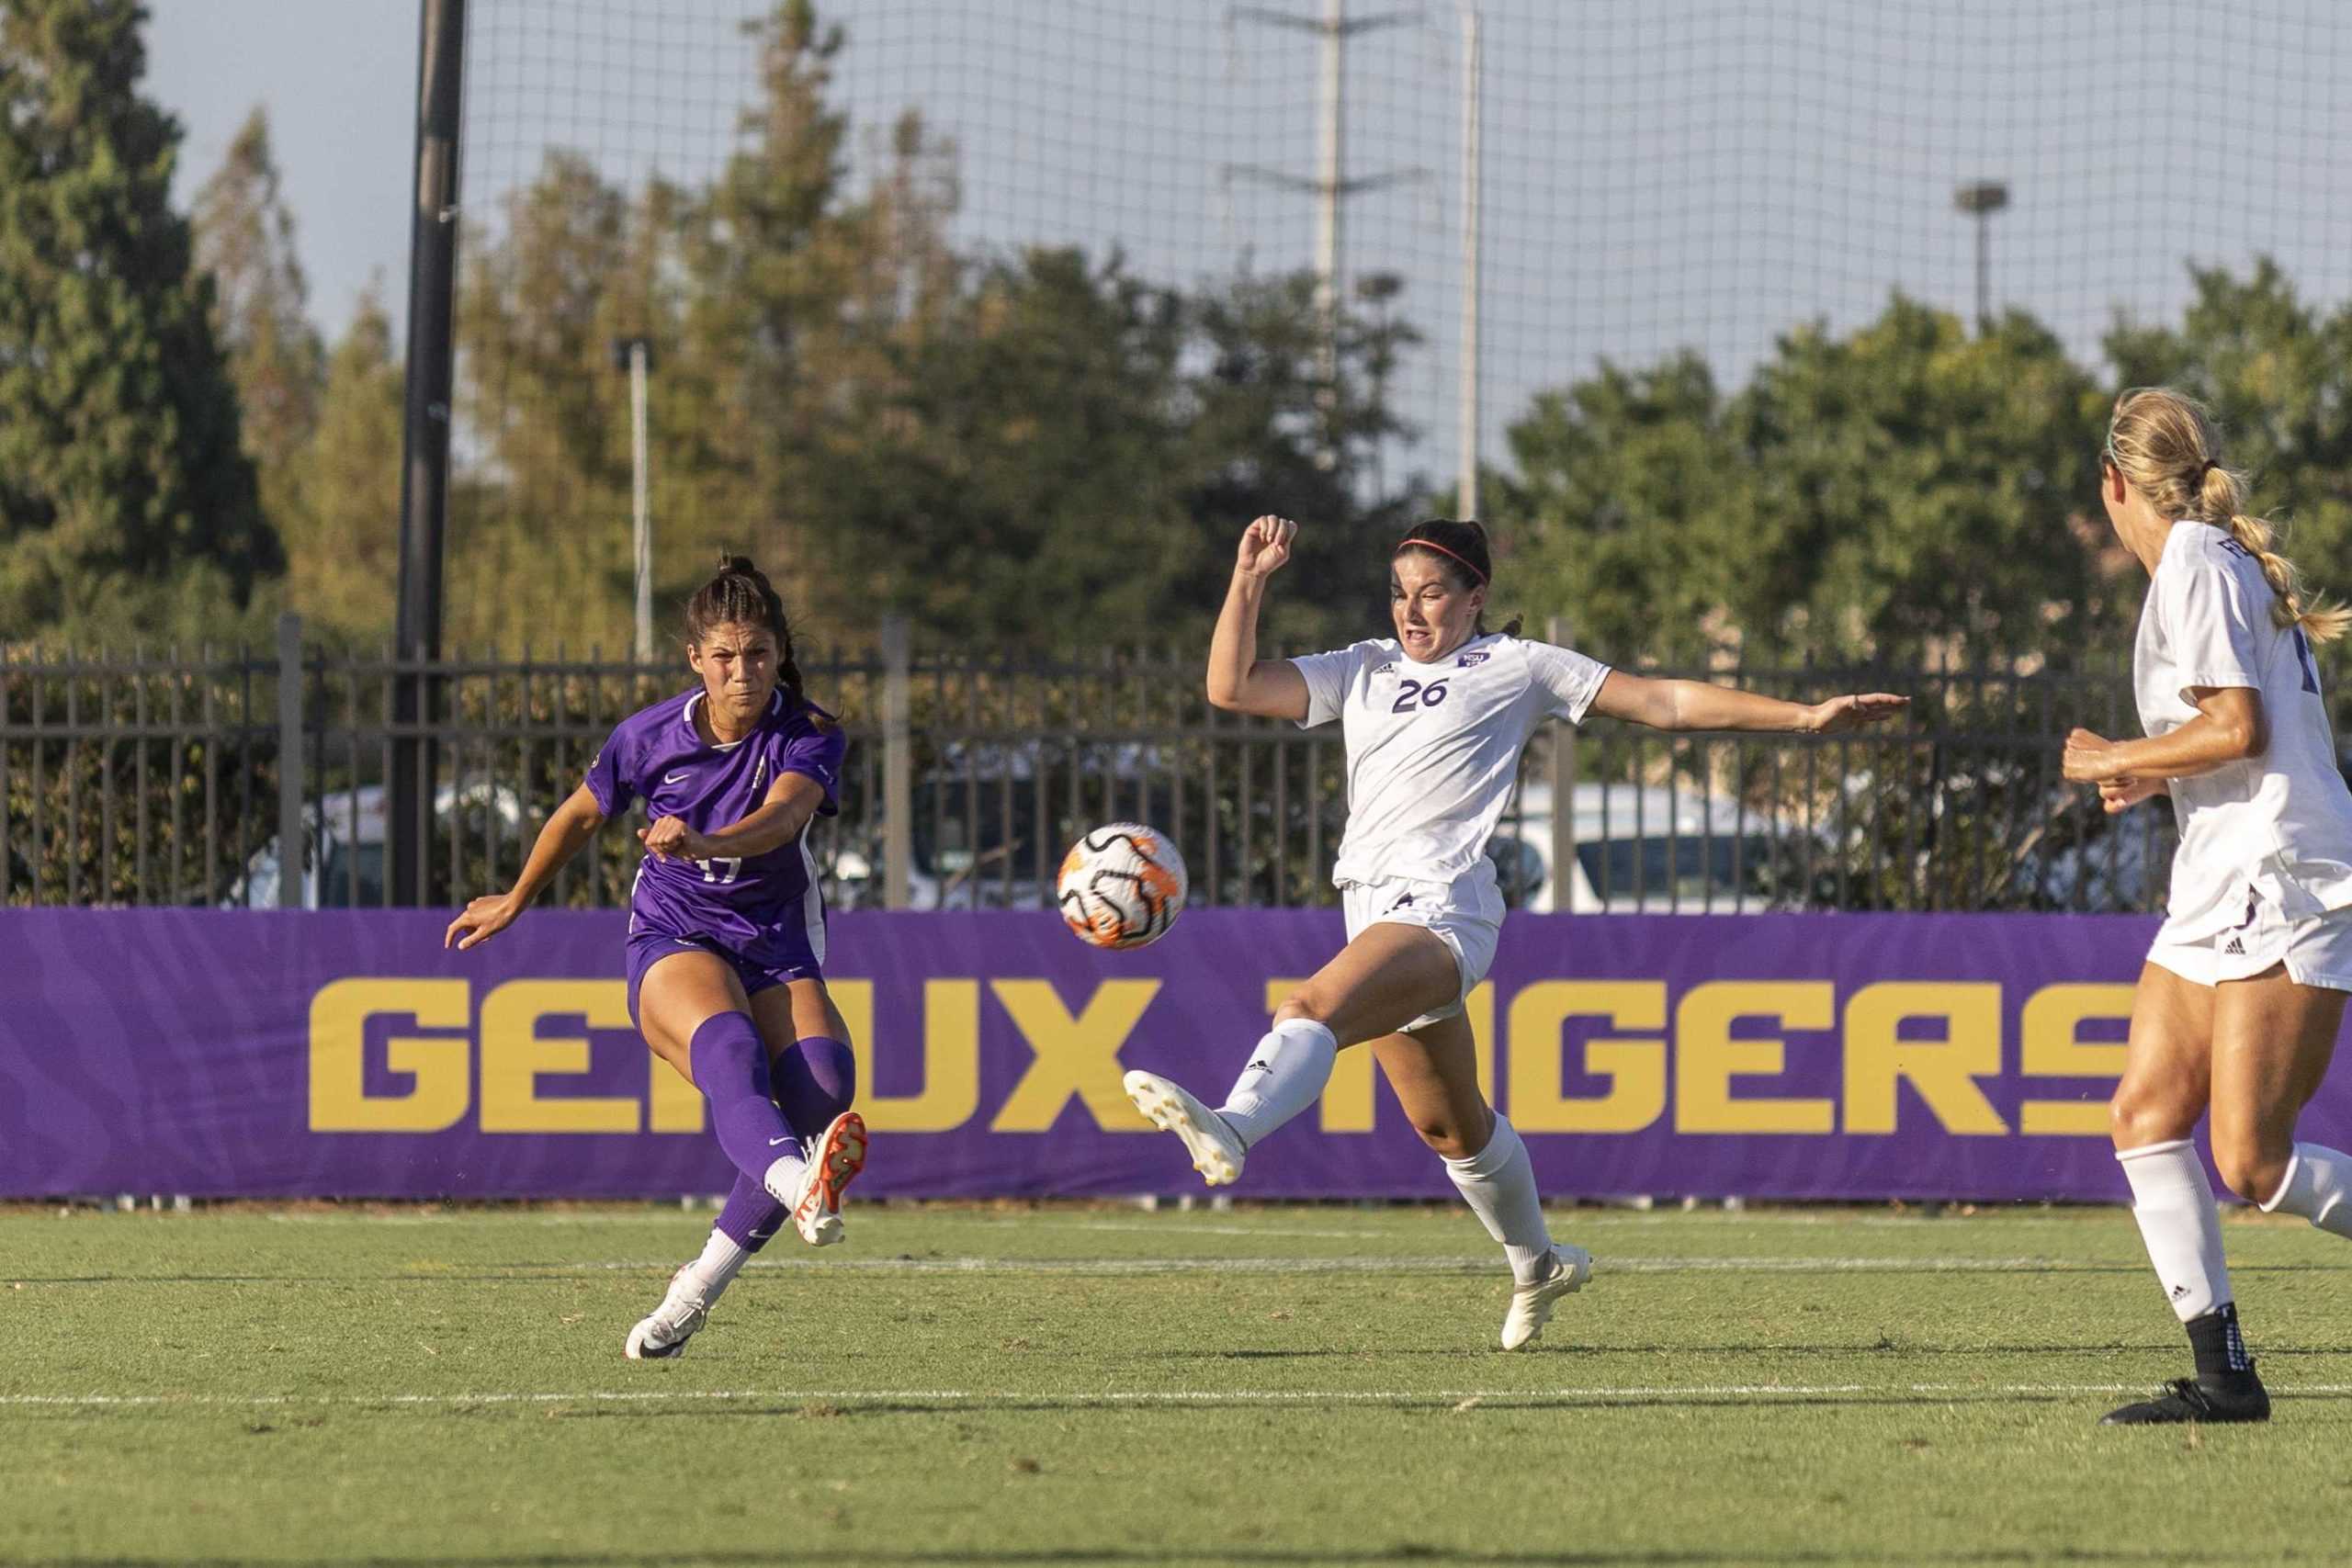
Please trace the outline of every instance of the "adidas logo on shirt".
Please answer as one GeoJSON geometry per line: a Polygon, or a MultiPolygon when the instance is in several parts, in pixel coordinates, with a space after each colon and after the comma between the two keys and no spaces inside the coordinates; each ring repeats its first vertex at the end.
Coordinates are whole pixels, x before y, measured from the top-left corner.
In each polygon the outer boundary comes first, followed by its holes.
{"type": "Polygon", "coordinates": [[[2242,939],[2233,937],[2222,950],[2223,954],[2229,956],[2245,956],[2245,950],[2242,939]]]}
{"type": "Polygon", "coordinates": [[[1371,672],[1375,676],[1394,674],[1396,668],[1396,664],[1392,661],[1378,666],[1371,672]]]}

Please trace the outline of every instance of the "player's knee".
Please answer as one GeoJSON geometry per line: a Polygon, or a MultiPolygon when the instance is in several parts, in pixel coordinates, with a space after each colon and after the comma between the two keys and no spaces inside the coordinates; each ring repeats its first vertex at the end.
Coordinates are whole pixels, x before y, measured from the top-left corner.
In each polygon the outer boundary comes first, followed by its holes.
{"type": "Polygon", "coordinates": [[[1296,1020],[1304,1020],[1328,1025],[1331,1009],[1323,999],[1309,991],[1303,990],[1295,993],[1276,1009],[1272,1020],[1277,1024],[1296,1020]]]}
{"type": "Polygon", "coordinates": [[[1416,1131],[1429,1147],[1442,1157],[1449,1159],[1466,1159],[1478,1151],[1473,1146],[1469,1129],[1453,1116],[1415,1118],[1416,1131]]]}
{"type": "Polygon", "coordinates": [[[2225,1185],[2245,1201],[2259,1204],[2275,1195],[2284,1182],[2292,1152],[2291,1143],[2270,1148],[2258,1139],[2233,1137],[2217,1130],[2212,1149],[2216,1169],[2225,1185]]]}
{"type": "Polygon", "coordinates": [[[2109,1104],[2109,1131],[2114,1148],[2121,1151],[2187,1137],[2192,1133],[2201,1107],[2181,1101],[2179,1098],[2128,1083],[2120,1086],[2109,1104]]]}

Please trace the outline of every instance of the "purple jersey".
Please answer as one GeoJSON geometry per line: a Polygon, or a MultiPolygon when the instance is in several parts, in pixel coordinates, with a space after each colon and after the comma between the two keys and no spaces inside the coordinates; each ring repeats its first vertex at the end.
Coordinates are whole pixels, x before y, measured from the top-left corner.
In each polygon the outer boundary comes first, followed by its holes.
{"type": "MultiPolygon", "coordinates": [[[[641,710],[619,723],[589,769],[584,782],[608,820],[642,798],[650,820],[675,815],[699,834],[728,828],[754,813],[782,773],[805,773],[823,788],[819,816],[837,815],[836,789],[846,738],[821,710],[778,689],[751,733],[739,742],[712,746],[702,739],[694,722],[695,709],[706,697],[699,688],[641,710]]],[[[694,862],[645,856],[631,892],[631,937],[659,936],[708,942],[763,967],[813,971],[824,954],[824,915],[815,866],[804,832],[765,855],[694,862]]]]}

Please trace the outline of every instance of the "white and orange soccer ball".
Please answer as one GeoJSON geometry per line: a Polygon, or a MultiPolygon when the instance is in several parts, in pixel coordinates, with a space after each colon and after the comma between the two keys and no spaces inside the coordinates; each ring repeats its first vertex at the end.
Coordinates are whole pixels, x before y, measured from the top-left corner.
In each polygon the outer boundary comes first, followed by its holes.
{"type": "Polygon", "coordinates": [[[1182,856],[1165,834],[1137,823],[1113,823],[1088,831],[1071,847],[1059,870],[1057,892],[1060,910],[1067,924],[1082,942],[1105,949],[1127,949],[1144,946],[1166,933],[1183,907],[1190,883],[1182,856]]]}

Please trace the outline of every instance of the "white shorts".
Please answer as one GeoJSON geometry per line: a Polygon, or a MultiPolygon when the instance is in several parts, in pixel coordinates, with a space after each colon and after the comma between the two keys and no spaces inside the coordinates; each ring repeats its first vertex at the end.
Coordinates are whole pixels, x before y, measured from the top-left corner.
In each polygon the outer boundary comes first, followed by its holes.
{"type": "Polygon", "coordinates": [[[1348,938],[1351,940],[1374,923],[1397,923],[1427,929],[1443,943],[1454,958],[1461,984],[1453,999],[1403,1026],[1408,1031],[1462,1013],[1464,998],[1484,978],[1494,958],[1505,908],[1491,860],[1482,858],[1476,866],[1448,884],[1399,878],[1340,885],[1348,938]]]}
{"type": "Polygon", "coordinates": [[[2209,987],[2223,982],[2249,978],[2281,964],[2291,980],[2311,987],[2352,992],[2352,908],[2299,919],[2287,919],[2272,903],[2249,892],[2245,921],[2211,935],[2184,941],[2172,936],[2169,923],[2159,931],[2146,961],[2194,983],[2209,987]]]}

